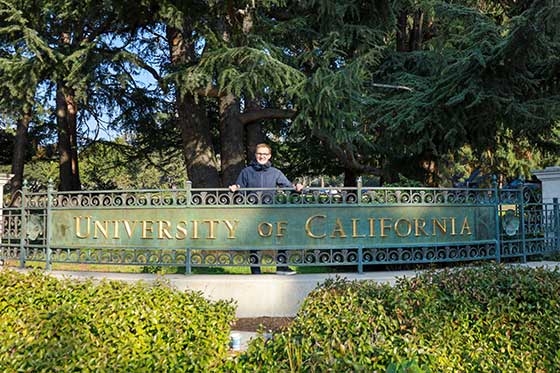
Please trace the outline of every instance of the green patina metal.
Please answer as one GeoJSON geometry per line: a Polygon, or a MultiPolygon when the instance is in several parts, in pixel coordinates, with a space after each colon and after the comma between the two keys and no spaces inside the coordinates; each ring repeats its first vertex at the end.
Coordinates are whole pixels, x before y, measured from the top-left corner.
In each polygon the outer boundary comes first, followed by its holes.
{"type": "Polygon", "coordinates": [[[319,207],[307,205],[303,209],[301,205],[284,206],[274,205],[261,207],[233,206],[226,208],[200,207],[140,207],[124,209],[110,208],[75,208],[55,209],[51,210],[52,231],[50,240],[51,246],[76,248],[85,247],[99,248],[106,247],[159,247],[169,249],[179,249],[187,247],[198,249],[228,249],[232,247],[244,249],[282,249],[286,247],[315,248],[353,248],[370,245],[423,245],[446,242],[494,242],[495,222],[492,206],[408,206],[388,206],[352,205],[348,206],[328,205],[319,207]]]}
{"type": "Polygon", "coordinates": [[[450,262],[514,258],[525,260],[530,256],[558,252],[560,245],[560,221],[558,201],[552,204],[541,203],[538,193],[529,189],[387,188],[345,188],[309,189],[300,194],[285,190],[255,190],[232,193],[224,189],[196,189],[189,186],[180,190],[57,192],[51,187],[45,192],[22,191],[20,206],[3,208],[2,259],[18,259],[22,265],[30,260],[52,263],[85,263],[169,266],[185,266],[188,273],[192,267],[268,265],[284,264],[301,266],[312,265],[357,265],[359,271],[367,264],[397,264],[450,262]]]}

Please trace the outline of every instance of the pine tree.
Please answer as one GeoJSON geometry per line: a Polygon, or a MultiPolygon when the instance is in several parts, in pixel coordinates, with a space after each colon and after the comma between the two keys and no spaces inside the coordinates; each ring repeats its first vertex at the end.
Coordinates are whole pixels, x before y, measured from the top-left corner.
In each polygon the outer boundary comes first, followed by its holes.
{"type": "MultiPolygon", "coordinates": [[[[484,4],[480,8],[442,3],[436,6],[433,30],[438,30],[423,46],[421,50],[405,53],[397,51],[387,57],[376,75],[378,81],[409,86],[411,91],[394,91],[374,102],[371,113],[375,124],[382,131],[379,151],[386,154],[390,165],[417,164],[424,154],[431,154],[437,161],[448,154],[457,153],[467,144],[474,152],[472,163],[478,167],[487,159],[488,172],[505,171],[492,169],[490,153],[496,154],[504,140],[519,145],[525,143],[529,152],[535,148],[558,153],[558,138],[554,139],[550,136],[558,126],[558,37],[559,11],[551,0],[524,2],[524,7],[504,7],[501,2],[484,4]],[[381,144],[391,144],[385,150],[381,144]]],[[[512,173],[519,170],[513,161],[509,166],[512,173]]],[[[516,156],[526,158],[522,151],[516,156]]]]}

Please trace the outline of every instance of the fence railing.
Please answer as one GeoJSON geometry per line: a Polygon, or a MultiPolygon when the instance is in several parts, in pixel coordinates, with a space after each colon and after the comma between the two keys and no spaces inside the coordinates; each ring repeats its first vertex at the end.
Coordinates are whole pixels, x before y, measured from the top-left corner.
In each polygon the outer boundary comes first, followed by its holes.
{"type": "Polygon", "coordinates": [[[269,266],[355,266],[360,273],[369,265],[414,264],[487,260],[527,260],[531,257],[557,253],[560,248],[560,216],[558,200],[548,203],[542,202],[539,190],[526,187],[518,189],[480,188],[475,189],[445,188],[365,188],[359,182],[357,188],[309,188],[300,193],[287,189],[257,189],[232,192],[226,189],[193,188],[188,183],[185,189],[153,190],[128,190],[64,192],[54,190],[51,184],[46,192],[33,192],[24,187],[17,199],[18,205],[3,208],[0,255],[1,260],[17,261],[21,267],[28,262],[44,262],[48,270],[55,263],[184,267],[187,274],[195,267],[269,266]]]}

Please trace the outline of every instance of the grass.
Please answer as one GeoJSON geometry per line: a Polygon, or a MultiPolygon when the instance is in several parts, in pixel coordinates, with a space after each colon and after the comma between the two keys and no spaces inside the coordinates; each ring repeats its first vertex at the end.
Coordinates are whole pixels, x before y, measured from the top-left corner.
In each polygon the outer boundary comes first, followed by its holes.
{"type": "MultiPolygon", "coordinates": [[[[180,274],[185,274],[185,266],[149,266],[127,265],[92,264],[72,263],[53,263],[50,270],[61,271],[103,272],[126,273],[180,274]]],[[[236,275],[243,275],[251,273],[249,267],[193,267],[191,274],[236,275]]],[[[333,267],[317,266],[290,266],[298,273],[302,274],[325,273],[335,273],[345,271],[333,267]]],[[[26,268],[32,268],[45,269],[46,265],[43,261],[26,261],[26,268]]],[[[277,268],[273,266],[262,266],[261,270],[263,274],[274,274],[277,268]]],[[[13,260],[7,260],[3,266],[15,268],[19,266],[19,261],[13,260]]],[[[351,270],[352,266],[347,269],[351,270]]]]}

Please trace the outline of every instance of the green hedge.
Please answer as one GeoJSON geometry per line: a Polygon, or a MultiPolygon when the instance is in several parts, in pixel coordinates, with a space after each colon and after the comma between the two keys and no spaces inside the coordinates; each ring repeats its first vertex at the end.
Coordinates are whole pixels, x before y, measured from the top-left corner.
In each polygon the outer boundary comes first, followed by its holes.
{"type": "Polygon", "coordinates": [[[26,274],[3,270],[0,274],[0,371],[9,372],[95,371],[100,372],[142,372],[205,371],[220,370],[228,354],[229,330],[235,316],[235,306],[229,302],[209,302],[198,293],[188,293],[176,291],[162,281],[152,284],[105,281],[100,282],[60,280],[36,271],[26,274]]]}
{"type": "Polygon", "coordinates": [[[401,279],[393,286],[364,281],[349,281],[337,278],[325,282],[309,295],[291,326],[268,341],[257,337],[246,352],[235,355],[228,352],[230,325],[234,321],[235,309],[231,302],[209,302],[198,293],[179,292],[164,282],[154,284],[58,280],[38,272],[23,274],[12,271],[0,271],[0,370],[8,372],[94,371],[101,372],[363,372],[560,372],[560,272],[551,270],[497,265],[489,265],[481,268],[430,271],[413,278],[401,279]]]}
{"type": "Polygon", "coordinates": [[[560,275],[557,271],[499,266],[488,266],[479,269],[469,268],[428,272],[411,279],[400,279],[394,287],[370,282],[350,282],[340,279],[330,280],[323,284],[307,298],[293,325],[284,333],[275,335],[271,341],[256,340],[249,349],[227,368],[232,371],[317,372],[370,372],[374,371],[441,372],[560,372],[560,275]]]}

